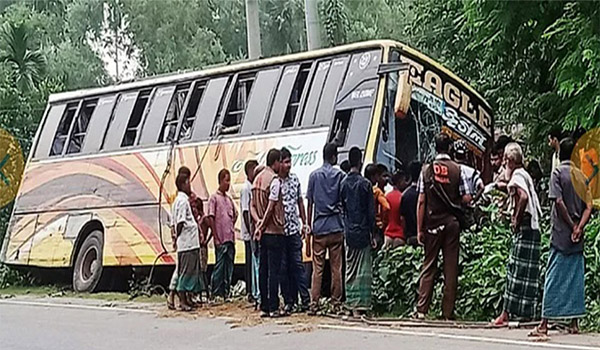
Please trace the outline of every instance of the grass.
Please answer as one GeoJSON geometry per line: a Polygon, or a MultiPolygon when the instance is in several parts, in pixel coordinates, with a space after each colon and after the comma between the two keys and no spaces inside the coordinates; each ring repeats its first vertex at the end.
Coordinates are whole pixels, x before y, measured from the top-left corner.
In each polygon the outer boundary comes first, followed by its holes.
{"type": "Polygon", "coordinates": [[[138,296],[132,299],[130,297],[127,293],[111,292],[87,293],[77,293],[64,287],[49,285],[45,285],[41,286],[11,286],[0,289],[0,298],[4,298],[12,296],[25,296],[23,295],[43,297],[41,296],[56,297],[58,298],[63,297],[101,300],[115,302],[123,302],[132,301],[146,303],[157,303],[164,302],[164,297],[159,295],[147,296],[138,296]]]}
{"type": "Polygon", "coordinates": [[[28,295],[37,296],[50,295],[56,293],[60,291],[59,287],[53,286],[11,286],[4,288],[0,289],[0,296],[5,297],[15,295],[28,295]]]}

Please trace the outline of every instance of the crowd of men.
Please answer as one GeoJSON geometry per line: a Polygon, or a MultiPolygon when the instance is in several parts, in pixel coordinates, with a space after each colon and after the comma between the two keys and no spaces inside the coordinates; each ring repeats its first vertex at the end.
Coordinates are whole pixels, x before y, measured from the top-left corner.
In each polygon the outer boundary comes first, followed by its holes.
{"type": "MultiPolygon", "coordinates": [[[[547,194],[548,200],[552,203],[551,220],[551,243],[543,291],[541,323],[528,335],[536,337],[548,334],[548,320],[561,319],[571,320],[569,333],[579,333],[578,320],[585,315],[583,233],[593,211],[593,189],[597,181],[595,172],[590,167],[598,166],[598,151],[583,142],[575,147],[585,132],[577,131],[571,135],[561,131],[553,130],[548,134],[548,142],[553,151],[552,168],[547,194]]],[[[522,147],[505,136],[497,141],[492,156],[492,162],[495,172],[493,185],[509,193],[513,243],[507,266],[507,274],[504,295],[503,312],[492,323],[496,326],[507,326],[510,319],[535,319],[539,297],[540,265],[540,222],[542,213],[538,192],[540,188],[541,171],[537,161],[531,161],[525,169],[522,147]]]]}
{"type": "MultiPolygon", "coordinates": [[[[534,179],[524,167],[522,146],[505,137],[498,139],[492,153],[491,161],[494,168],[494,181],[485,187],[479,172],[471,165],[467,144],[461,140],[454,142],[448,134],[441,133],[435,137],[436,157],[426,165],[415,162],[391,175],[383,164],[369,164],[363,168],[363,151],[355,147],[349,150],[348,159],[337,168],[338,152],[336,144],[326,144],[323,150],[323,165],[311,173],[306,191],[306,209],[299,179],[292,171],[292,155],[288,149],[271,149],[266,156],[266,167],[253,160],[247,161],[244,168],[247,179],[241,191],[239,213],[229,193],[231,178],[227,168],[218,173],[218,191],[209,198],[207,212],[190,187],[190,170],[182,166],[176,178],[178,194],[173,204],[174,240],[177,252],[177,268],[172,278],[168,306],[174,308],[177,294],[181,310],[190,310],[203,299],[202,293],[220,302],[230,298],[235,252],[235,222],[241,212],[241,236],[245,243],[247,296],[260,308],[262,317],[280,317],[295,312],[319,313],[326,257],[329,261],[332,311],[362,314],[371,308],[373,250],[394,249],[407,245],[424,246],[424,259],[419,286],[415,318],[425,318],[431,305],[440,252],[443,258],[444,285],[442,315],[445,319],[453,319],[458,280],[460,232],[471,225],[468,213],[473,204],[487,189],[494,188],[506,192],[509,199],[513,245],[508,260],[503,312],[492,324],[506,327],[511,318],[534,319],[538,296],[540,261],[540,223],[541,209],[534,179]],[[207,272],[207,243],[213,239],[216,259],[209,290],[207,272]],[[306,243],[306,255],[312,258],[311,290],[303,263],[303,239],[306,243]],[[280,292],[284,305],[280,307],[280,292]]],[[[591,196],[586,187],[586,177],[571,160],[575,145],[572,137],[550,140],[556,152],[548,197],[554,203],[552,211],[552,241],[544,292],[542,322],[531,335],[541,335],[547,333],[547,319],[572,318],[571,331],[578,332],[577,319],[585,313],[584,296],[583,231],[592,211],[591,196]]]]}

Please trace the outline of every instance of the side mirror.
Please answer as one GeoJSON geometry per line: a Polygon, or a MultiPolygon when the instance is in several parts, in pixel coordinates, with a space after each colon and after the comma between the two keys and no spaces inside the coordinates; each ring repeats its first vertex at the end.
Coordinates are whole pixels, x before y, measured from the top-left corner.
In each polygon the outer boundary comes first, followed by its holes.
{"type": "Polygon", "coordinates": [[[412,90],[412,86],[408,80],[408,71],[399,71],[398,82],[398,87],[395,99],[394,106],[394,113],[397,118],[403,119],[407,116],[410,106],[412,90]]]}

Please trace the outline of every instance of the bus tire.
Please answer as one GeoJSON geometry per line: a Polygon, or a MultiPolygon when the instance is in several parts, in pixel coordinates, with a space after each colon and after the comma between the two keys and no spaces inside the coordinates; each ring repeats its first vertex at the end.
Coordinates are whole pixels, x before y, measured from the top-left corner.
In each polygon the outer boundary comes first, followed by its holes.
{"type": "Polygon", "coordinates": [[[101,279],[103,270],[102,261],[104,240],[102,231],[98,230],[95,230],[86,237],[79,250],[73,268],[73,289],[77,292],[93,292],[97,290],[101,279]]]}

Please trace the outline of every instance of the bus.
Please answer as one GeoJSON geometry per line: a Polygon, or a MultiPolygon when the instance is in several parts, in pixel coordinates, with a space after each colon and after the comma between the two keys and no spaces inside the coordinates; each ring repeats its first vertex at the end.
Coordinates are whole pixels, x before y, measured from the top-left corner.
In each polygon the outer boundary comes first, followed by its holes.
{"type": "MultiPolygon", "coordinates": [[[[170,205],[176,194],[174,178],[178,168],[184,165],[192,170],[192,189],[204,202],[217,188],[217,174],[222,167],[230,169],[232,176],[231,194],[237,204],[245,180],[244,163],[252,158],[264,164],[267,150],[286,146],[293,153],[293,169],[305,190],[309,174],[322,164],[322,147],[329,141],[339,144],[340,161],[346,158],[349,149],[356,145],[364,151],[365,163],[376,162],[385,164],[392,170],[415,159],[425,161],[433,156],[433,136],[441,131],[466,140],[478,167],[489,174],[488,152],[493,133],[493,114],[490,105],[464,81],[433,60],[402,43],[386,40],[377,40],[265,59],[246,61],[97,88],[55,94],[50,97],[31,150],[0,255],[1,262],[24,267],[56,268],[70,271],[75,291],[95,291],[106,268],[174,265],[175,255],[172,246],[169,222],[170,205]]],[[[244,263],[243,243],[237,240],[235,263],[244,263]]],[[[209,263],[215,262],[211,252],[209,263]]]]}

